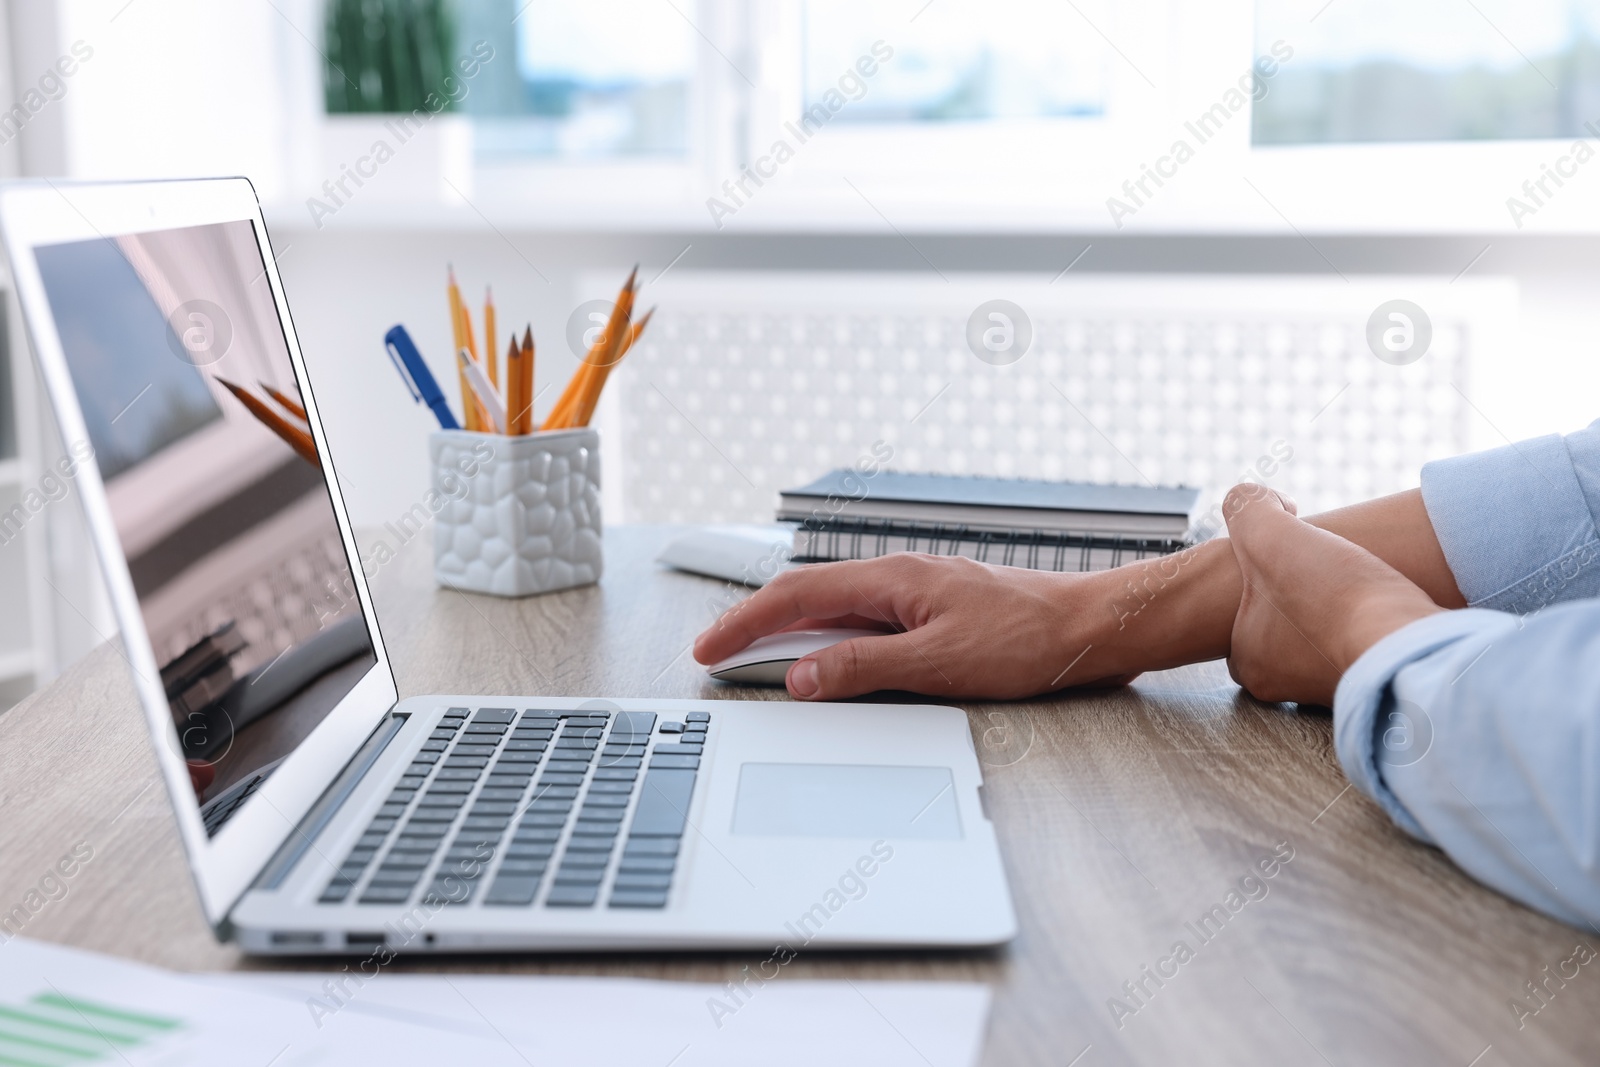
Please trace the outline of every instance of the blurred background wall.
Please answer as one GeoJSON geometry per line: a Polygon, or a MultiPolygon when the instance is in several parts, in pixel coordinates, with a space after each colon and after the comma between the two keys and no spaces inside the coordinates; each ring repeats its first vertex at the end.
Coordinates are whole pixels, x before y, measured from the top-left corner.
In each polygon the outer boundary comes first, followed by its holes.
{"type": "MultiPolygon", "coordinates": [[[[904,467],[1015,475],[1193,482],[1216,494],[1278,444],[1294,451],[1273,482],[1320,508],[1411,485],[1426,458],[1579,426],[1600,413],[1600,362],[1592,358],[1600,274],[1599,2],[1479,0],[1477,15],[1455,3],[1042,0],[455,0],[8,0],[4,8],[0,173],[53,180],[247,174],[258,189],[354,520],[372,529],[406,512],[425,489],[427,412],[407,399],[380,347],[384,330],[404,321],[445,381],[450,381],[444,273],[451,263],[473,301],[492,283],[503,327],[531,323],[538,342],[541,415],[574,365],[568,327],[583,301],[608,296],[635,262],[662,317],[603,405],[608,521],[769,519],[776,491],[891,440],[904,467]],[[1431,354],[1410,367],[1379,364],[1365,342],[1369,316],[1392,298],[1415,301],[1435,326],[1431,354]],[[1013,300],[1035,323],[1034,347],[1005,367],[978,362],[964,341],[967,318],[987,299],[1013,300]]],[[[112,633],[74,504],[63,503],[0,552],[0,584],[14,609],[0,624],[0,707],[112,633]]],[[[13,304],[8,306],[9,369],[0,417],[0,513],[31,487],[60,445],[41,405],[13,304]]]]}

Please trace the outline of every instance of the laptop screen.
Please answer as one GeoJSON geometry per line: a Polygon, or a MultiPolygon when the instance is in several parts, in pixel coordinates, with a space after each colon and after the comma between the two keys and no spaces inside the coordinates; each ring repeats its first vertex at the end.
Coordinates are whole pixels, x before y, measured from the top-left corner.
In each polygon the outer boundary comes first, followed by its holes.
{"type": "Polygon", "coordinates": [[[289,352],[252,223],[244,220],[35,247],[35,256],[90,439],[68,443],[71,457],[98,465],[175,725],[175,744],[186,763],[207,832],[214,835],[273,771],[316,727],[376,662],[317,452],[307,430],[289,352]]]}

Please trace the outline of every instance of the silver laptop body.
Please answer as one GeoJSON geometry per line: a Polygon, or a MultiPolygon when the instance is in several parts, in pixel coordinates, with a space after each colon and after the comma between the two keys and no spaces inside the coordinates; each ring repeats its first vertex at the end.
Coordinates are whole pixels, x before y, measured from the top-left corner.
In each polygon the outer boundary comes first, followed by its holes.
{"type": "MultiPolygon", "coordinates": [[[[128,183],[11,183],[0,189],[0,220],[20,301],[65,444],[204,912],[218,935],[257,953],[389,955],[398,951],[696,949],[741,947],[766,952],[777,967],[805,947],[978,946],[1009,941],[1016,925],[965,713],[950,707],[440,695],[399,698],[254,190],[245,178],[128,183]],[[300,405],[318,460],[303,458],[221,383],[226,379],[278,407],[265,385],[300,405]]],[[[385,362],[374,323],[374,375],[385,362]]]]}

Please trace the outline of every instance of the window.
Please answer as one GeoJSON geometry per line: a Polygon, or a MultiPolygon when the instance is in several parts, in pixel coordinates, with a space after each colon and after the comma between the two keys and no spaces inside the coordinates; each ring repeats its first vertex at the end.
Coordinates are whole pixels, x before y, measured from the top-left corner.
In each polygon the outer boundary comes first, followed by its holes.
{"type": "Polygon", "coordinates": [[[1292,43],[1296,55],[1279,73],[1271,91],[1254,109],[1252,143],[1259,145],[1368,142],[1517,140],[1581,136],[1584,121],[1600,119],[1600,0],[1404,0],[1334,0],[1309,23],[1298,5],[1258,0],[1257,48],[1280,38],[1292,43]]]}
{"type": "Polygon", "coordinates": [[[812,106],[879,41],[889,44],[894,55],[855,106],[843,110],[840,119],[856,122],[931,122],[953,120],[1102,116],[1106,110],[1108,87],[1106,49],[1090,20],[1110,21],[1104,4],[1086,0],[1078,12],[1070,5],[1036,0],[996,0],[980,5],[952,0],[931,0],[920,12],[905,0],[805,0],[803,27],[805,105],[812,106]]]}
{"type": "Polygon", "coordinates": [[[542,157],[575,160],[686,155],[690,90],[696,63],[697,35],[675,2],[693,10],[692,0],[585,0],[581,5],[554,0],[516,0],[526,4],[507,27],[503,2],[468,0],[462,5],[465,36],[488,36],[504,54],[498,80],[467,100],[467,110],[477,117],[477,148],[480,158],[542,157]]]}

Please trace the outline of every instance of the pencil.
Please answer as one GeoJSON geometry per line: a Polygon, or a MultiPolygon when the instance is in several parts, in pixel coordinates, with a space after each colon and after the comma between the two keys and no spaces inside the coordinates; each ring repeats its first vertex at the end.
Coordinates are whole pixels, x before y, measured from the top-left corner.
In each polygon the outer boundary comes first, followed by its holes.
{"type": "Polygon", "coordinates": [[[573,418],[581,397],[587,393],[598,369],[616,361],[622,340],[627,333],[626,324],[632,308],[637,270],[636,265],[620,292],[604,330],[591,346],[543,426],[545,430],[567,428],[579,425],[573,418]]]}
{"type": "Polygon", "coordinates": [[[645,328],[654,312],[653,307],[642,319],[627,330],[624,342],[616,356],[610,363],[596,369],[587,391],[580,401],[574,414],[574,425],[579,426],[587,426],[591,421],[601,393],[611,372],[631,348],[645,328]]]}
{"type": "Polygon", "coordinates": [[[483,419],[484,432],[507,433],[507,424],[505,406],[497,390],[487,379],[480,364],[472,358],[469,352],[463,348],[458,354],[458,360],[465,373],[480,415],[483,419]]]}
{"type": "Polygon", "coordinates": [[[522,360],[520,389],[524,401],[519,411],[519,433],[524,434],[532,433],[534,429],[533,416],[536,350],[530,323],[525,329],[521,347],[522,360]]]}
{"type": "MultiPolygon", "coordinates": [[[[448,279],[447,293],[449,304],[453,341],[453,350],[458,352],[467,345],[464,329],[463,313],[465,308],[453,271],[453,266],[447,265],[448,279]]],[[[481,430],[464,371],[458,364],[458,381],[463,407],[463,427],[470,431],[481,430]]]]}
{"type": "Polygon", "coordinates": [[[308,418],[305,410],[301,404],[275,388],[263,382],[258,382],[262,389],[275,401],[303,422],[308,422],[308,418]]]}
{"type": "Polygon", "coordinates": [[[522,421],[527,400],[523,390],[523,369],[524,356],[513,335],[506,354],[506,395],[507,435],[522,435],[522,421]]]}
{"type": "Polygon", "coordinates": [[[309,433],[290,422],[247,390],[218,376],[216,380],[226,388],[260,421],[275,433],[299,455],[308,462],[320,468],[320,463],[314,442],[309,433]]]}
{"type": "Polygon", "coordinates": [[[492,294],[492,287],[486,287],[485,308],[485,341],[484,352],[488,377],[491,383],[498,388],[500,384],[497,365],[496,344],[496,311],[492,294]]]}

